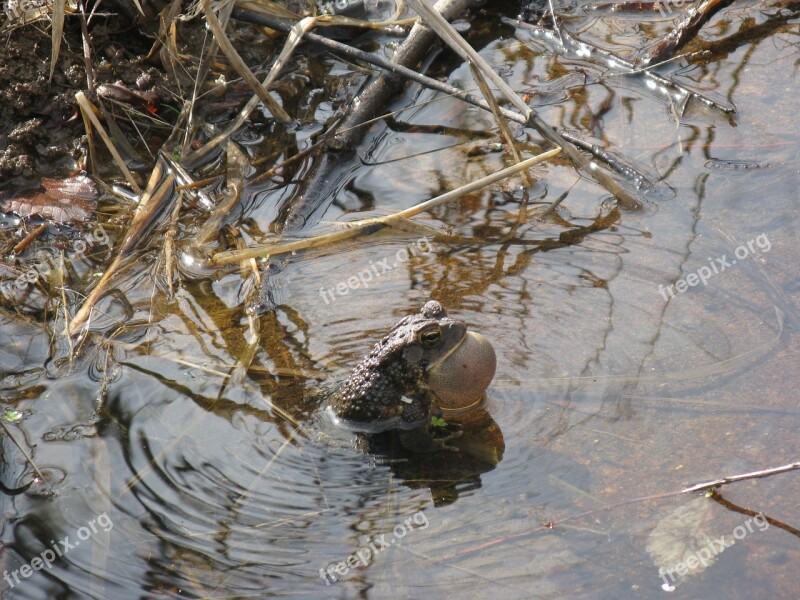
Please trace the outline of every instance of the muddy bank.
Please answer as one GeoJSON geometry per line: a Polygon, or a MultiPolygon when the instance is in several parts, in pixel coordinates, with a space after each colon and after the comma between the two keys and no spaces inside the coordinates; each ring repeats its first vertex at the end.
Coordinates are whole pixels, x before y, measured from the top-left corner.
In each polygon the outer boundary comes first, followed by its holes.
{"type": "MultiPolygon", "coordinates": [[[[52,45],[49,27],[40,22],[14,26],[15,14],[2,15],[0,21],[4,39],[0,47],[0,179],[2,190],[16,184],[10,180],[18,177],[29,178],[67,174],[83,164],[86,153],[85,128],[75,102],[75,93],[84,90],[91,99],[95,99],[98,88],[108,84],[128,89],[140,98],[151,98],[151,102],[140,102],[137,108],[159,114],[163,100],[174,94],[175,84],[156,59],[146,58],[155,40],[153,16],[134,20],[124,12],[113,12],[114,5],[104,5],[104,16],[97,15],[89,21],[88,30],[91,49],[91,90],[88,84],[80,19],[77,15],[67,15],[58,59],[50,79],[52,45]]],[[[116,99],[110,97],[109,108],[116,99]]]]}

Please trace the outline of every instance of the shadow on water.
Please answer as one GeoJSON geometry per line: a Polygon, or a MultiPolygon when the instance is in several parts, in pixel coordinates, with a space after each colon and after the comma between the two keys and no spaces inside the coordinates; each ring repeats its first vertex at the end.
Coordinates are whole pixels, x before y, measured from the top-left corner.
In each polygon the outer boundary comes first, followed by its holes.
{"type": "MultiPolygon", "coordinates": [[[[800,545],[795,537],[773,525],[738,535],[747,517],[717,503],[679,496],[617,505],[623,501],[679,490],[689,483],[794,462],[800,454],[797,357],[800,164],[794,110],[798,90],[797,5],[774,8],[743,2],[717,15],[690,50],[708,53],[664,67],[693,87],[736,104],[734,116],[693,101],[680,116],[669,99],[638,77],[622,76],[588,57],[562,56],[526,32],[501,25],[489,4],[469,35],[482,54],[518,90],[529,93],[546,121],[617,150],[656,183],[644,212],[624,212],[561,159],[534,167],[531,202],[548,203],[566,192],[566,200],[551,219],[529,219],[508,238],[520,204],[515,182],[473,194],[419,217],[419,223],[473,239],[450,243],[425,237],[430,231],[388,233],[289,256],[268,282],[274,309],[256,317],[246,313],[240,272],[194,273],[184,265],[183,282],[172,297],[164,291],[156,241],[118,278],[118,295],[102,299],[102,317],[73,360],[64,338],[37,324],[49,307],[0,313],[1,501],[0,566],[4,598],[426,597],[455,594],[467,597],[661,597],[672,584],[680,597],[797,598],[800,545]],[[302,432],[313,410],[303,399],[325,378],[344,375],[394,323],[432,298],[493,342],[499,363],[484,409],[467,417],[459,452],[413,456],[382,445],[369,452],[321,444],[302,432]],[[736,541],[702,567],[668,580],[658,572],[680,568],[721,535],[736,541]],[[665,550],[652,535],[681,520],[692,523],[691,533],[665,550]],[[358,274],[380,263],[380,275],[356,285],[358,274]]],[[[398,100],[395,126],[373,125],[315,232],[336,221],[400,210],[506,166],[503,154],[479,150],[495,127],[490,116],[414,86],[398,100]]],[[[670,21],[580,10],[565,25],[615,53],[631,55],[666,32],[670,21]]],[[[723,487],[722,497],[797,526],[800,482],[791,474],[723,487]]],[[[237,218],[252,240],[262,240],[303,174],[301,168],[290,178],[246,188],[237,218]]],[[[470,86],[469,69],[444,57],[450,83],[470,86]]],[[[309,89],[306,109],[321,122],[333,109],[309,89]]],[[[240,141],[256,156],[274,152],[268,135],[240,141]]],[[[531,149],[540,141],[521,127],[513,133],[531,149]]],[[[81,270],[103,269],[100,255],[85,257],[81,270]]],[[[326,56],[328,69],[350,73],[350,66],[326,56]]]]}

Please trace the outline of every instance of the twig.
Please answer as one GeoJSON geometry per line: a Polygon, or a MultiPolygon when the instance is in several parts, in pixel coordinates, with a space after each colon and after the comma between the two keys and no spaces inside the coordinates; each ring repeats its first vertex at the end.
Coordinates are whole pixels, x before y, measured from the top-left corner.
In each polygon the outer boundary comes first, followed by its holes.
{"type": "Polygon", "coordinates": [[[751,509],[742,507],[726,499],[719,492],[715,492],[709,497],[714,501],[729,510],[735,512],[753,517],[760,516],[764,518],[768,523],[797,537],[800,537],[800,529],[793,527],[782,521],[761,512],[757,512],[751,509]]]}
{"type": "Polygon", "coordinates": [[[8,436],[17,447],[42,481],[46,480],[45,476],[39,469],[26,449],[14,436],[4,421],[2,417],[0,417],[0,425],[8,436]]]}
{"type": "Polygon", "coordinates": [[[779,467],[766,469],[742,474],[723,477],[715,480],[700,483],[684,488],[680,493],[688,493],[697,491],[701,491],[740,481],[752,479],[768,477],[774,475],[800,469],[800,462],[796,462],[779,467]]]}
{"type": "Polygon", "coordinates": [[[31,231],[12,248],[12,254],[18,255],[24,251],[30,243],[46,231],[48,226],[47,223],[43,223],[31,231]]]}
{"type": "Polygon", "coordinates": [[[177,183],[182,184],[176,187],[176,191],[190,190],[190,194],[195,201],[199,203],[204,210],[211,211],[215,208],[215,204],[203,189],[197,189],[201,186],[206,186],[216,181],[218,177],[207,178],[206,180],[199,181],[195,181],[185,168],[177,161],[173,160],[170,156],[162,151],[161,158],[167,162],[170,168],[175,174],[177,183]]]}
{"type": "Polygon", "coordinates": [[[297,152],[279,164],[274,166],[256,177],[249,181],[251,185],[263,182],[277,173],[277,172],[315,152],[322,149],[328,138],[327,134],[320,137],[321,138],[309,146],[297,152]]]}
{"type": "Polygon", "coordinates": [[[475,547],[469,548],[444,556],[439,556],[440,560],[447,560],[457,556],[461,556],[484,550],[495,545],[516,539],[527,537],[536,533],[553,529],[568,522],[629,505],[648,501],[664,499],[706,489],[702,486],[714,487],[756,477],[765,477],[790,471],[800,469],[800,463],[793,463],[782,467],[728,477],[676,491],[661,493],[624,500],[600,507],[547,522],[538,527],[487,542],[475,547]]]}

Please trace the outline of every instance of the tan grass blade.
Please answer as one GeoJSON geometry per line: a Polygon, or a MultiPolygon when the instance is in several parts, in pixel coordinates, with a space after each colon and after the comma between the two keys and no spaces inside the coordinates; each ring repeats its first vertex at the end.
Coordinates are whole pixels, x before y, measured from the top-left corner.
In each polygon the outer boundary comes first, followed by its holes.
{"type": "Polygon", "coordinates": [[[309,238],[274,244],[261,245],[245,249],[220,252],[212,257],[211,262],[215,265],[231,264],[245,259],[277,255],[326,245],[335,242],[351,239],[367,231],[400,224],[404,220],[497,182],[555,156],[561,151],[559,147],[487,176],[402,211],[383,217],[366,219],[344,224],[348,227],[342,230],[309,238]]]}
{"type": "Polygon", "coordinates": [[[66,4],[67,0],[54,0],[53,4],[52,13],[51,53],[51,64],[49,78],[52,81],[53,76],[60,50],[63,34],[66,4]]]}
{"type": "Polygon", "coordinates": [[[209,26],[219,47],[237,72],[264,104],[276,119],[288,123],[292,121],[290,117],[270,94],[266,87],[261,84],[237,52],[227,37],[222,25],[211,7],[211,0],[202,0],[203,9],[209,26]]]}
{"type": "Polygon", "coordinates": [[[118,166],[125,176],[131,186],[137,194],[141,194],[141,189],[119,153],[110,137],[108,135],[95,113],[95,108],[81,90],[75,96],[78,104],[84,116],[87,117],[102,138],[118,166]]]}

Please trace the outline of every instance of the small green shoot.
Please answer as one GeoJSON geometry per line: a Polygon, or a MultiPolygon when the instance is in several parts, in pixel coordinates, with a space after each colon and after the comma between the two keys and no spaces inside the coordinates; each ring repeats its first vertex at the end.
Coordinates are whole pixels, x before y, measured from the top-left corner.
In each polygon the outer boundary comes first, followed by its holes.
{"type": "Polygon", "coordinates": [[[435,416],[431,416],[431,425],[435,427],[442,428],[446,426],[446,422],[443,418],[435,416]]]}
{"type": "Polygon", "coordinates": [[[17,422],[21,420],[23,416],[21,412],[11,409],[7,409],[3,415],[3,420],[8,423],[12,424],[17,422]]]}

